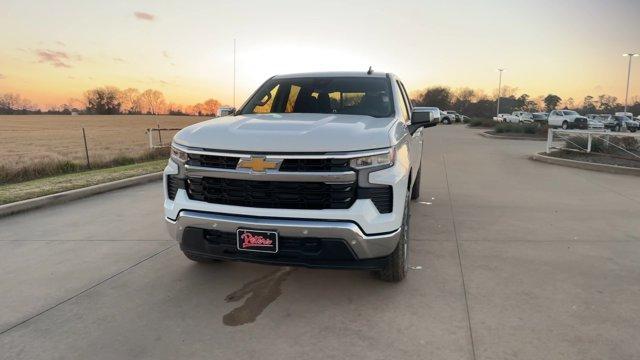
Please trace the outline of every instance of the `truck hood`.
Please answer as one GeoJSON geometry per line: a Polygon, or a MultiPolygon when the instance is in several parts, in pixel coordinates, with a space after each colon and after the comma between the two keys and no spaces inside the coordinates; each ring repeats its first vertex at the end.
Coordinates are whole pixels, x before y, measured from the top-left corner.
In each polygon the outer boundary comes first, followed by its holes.
{"type": "Polygon", "coordinates": [[[174,137],[174,142],[188,147],[245,152],[300,153],[356,151],[382,148],[391,146],[389,132],[394,120],[393,118],[376,118],[368,116],[327,114],[250,114],[217,118],[192,125],[181,130],[174,137]]]}

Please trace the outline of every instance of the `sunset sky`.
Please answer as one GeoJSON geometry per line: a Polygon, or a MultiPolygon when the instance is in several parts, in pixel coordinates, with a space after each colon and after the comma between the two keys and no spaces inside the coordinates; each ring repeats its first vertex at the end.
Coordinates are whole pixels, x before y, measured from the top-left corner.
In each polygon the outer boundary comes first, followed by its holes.
{"type": "MultiPolygon", "coordinates": [[[[232,104],[233,38],[237,38],[237,104],[241,103],[258,85],[273,74],[325,70],[366,70],[370,64],[377,70],[393,72],[400,76],[411,91],[434,85],[479,88],[491,94],[497,87],[497,67],[506,67],[503,83],[535,96],[551,92],[580,101],[586,95],[612,94],[624,101],[628,59],[621,56],[627,52],[640,52],[640,0],[528,1],[427,0],[407,1],[253,1],[107,1],[69,0],[56,2],[28,0],[0,0],[0,32],[2,39],[0,50],[0,93],[17,92],[43,106],[65,102],[71,97],[80,98],[85,89],[106,85],[159,89],[171,102],[194,103],[213,97],[227,104],[232,104]]],[[[640,57],[635,57],[632,72],[630,96],[640,96],[640,57]]]]}

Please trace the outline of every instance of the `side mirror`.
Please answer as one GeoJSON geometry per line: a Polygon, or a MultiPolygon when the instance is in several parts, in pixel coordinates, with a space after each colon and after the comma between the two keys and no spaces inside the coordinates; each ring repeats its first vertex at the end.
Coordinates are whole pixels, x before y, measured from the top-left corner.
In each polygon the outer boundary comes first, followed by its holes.
{"type": "Polygon", "coordinates": [[[409,125],[409,130],[412,135],[416,131],[421,128],[425,128],[432,127],[437,125],[433,113],[429,111],[416,111],[414,110],[411,115],[411,125],[409,125]]]}

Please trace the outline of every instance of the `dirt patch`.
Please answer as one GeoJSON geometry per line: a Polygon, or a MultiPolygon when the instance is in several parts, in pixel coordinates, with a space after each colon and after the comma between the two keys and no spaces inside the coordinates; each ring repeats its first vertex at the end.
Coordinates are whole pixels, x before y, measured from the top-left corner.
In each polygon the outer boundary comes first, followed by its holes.
{"type": "MultiPolygon", "coordinates": [[[[621,166],[635,168],[640,168],[640,158],[637,160],[632,159],[630,154],[629,158],[618,156],[590,153],[592,154],[570,151],[555,151],[545,155],[558,158],[593,163],[600,164],[621,166]]],[[[636,155],[640,156],[640,153],[636,155]]]]}
{"type": "MultiPolygon", "coordinates": [[[[165,128],[180,128],[209,119],[210,117],[132,115],[84,115],[76,116],[54,115],[0,115],[0,149],[3,155],[0,159],[0,165],[9,169],[36,163],[45,163],[54,161],[69,161],[83,164],[86,160],[81,128],[85,128],[90,159],[95,162],[104,161],[123,155],[132,156],[143,153],[149,149],[149,139],[145,129],[158,126],[165,128]]],[[[176,131],[163,133],[163,143],[170,142],[176,131]]]]}

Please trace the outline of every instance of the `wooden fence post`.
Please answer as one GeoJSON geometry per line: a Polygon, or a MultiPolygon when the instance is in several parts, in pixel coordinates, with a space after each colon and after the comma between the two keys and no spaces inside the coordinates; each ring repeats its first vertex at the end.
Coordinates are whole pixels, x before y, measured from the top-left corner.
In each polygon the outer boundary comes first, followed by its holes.
{"type": "Polygon", "coordinates": [[[91,168],[89,157],[87,142],[86,137],[85,130],[83,126],[82,131],[84,144],[86,159],[87,166],[90,170],[91,168]]]}
{"type": "Polygon", "coordinates": [[[157,124],[158,134],[159,140],[159,144],[161,148],[162,146],[162,140],[160,127],[158,122],[157,124]]]}

